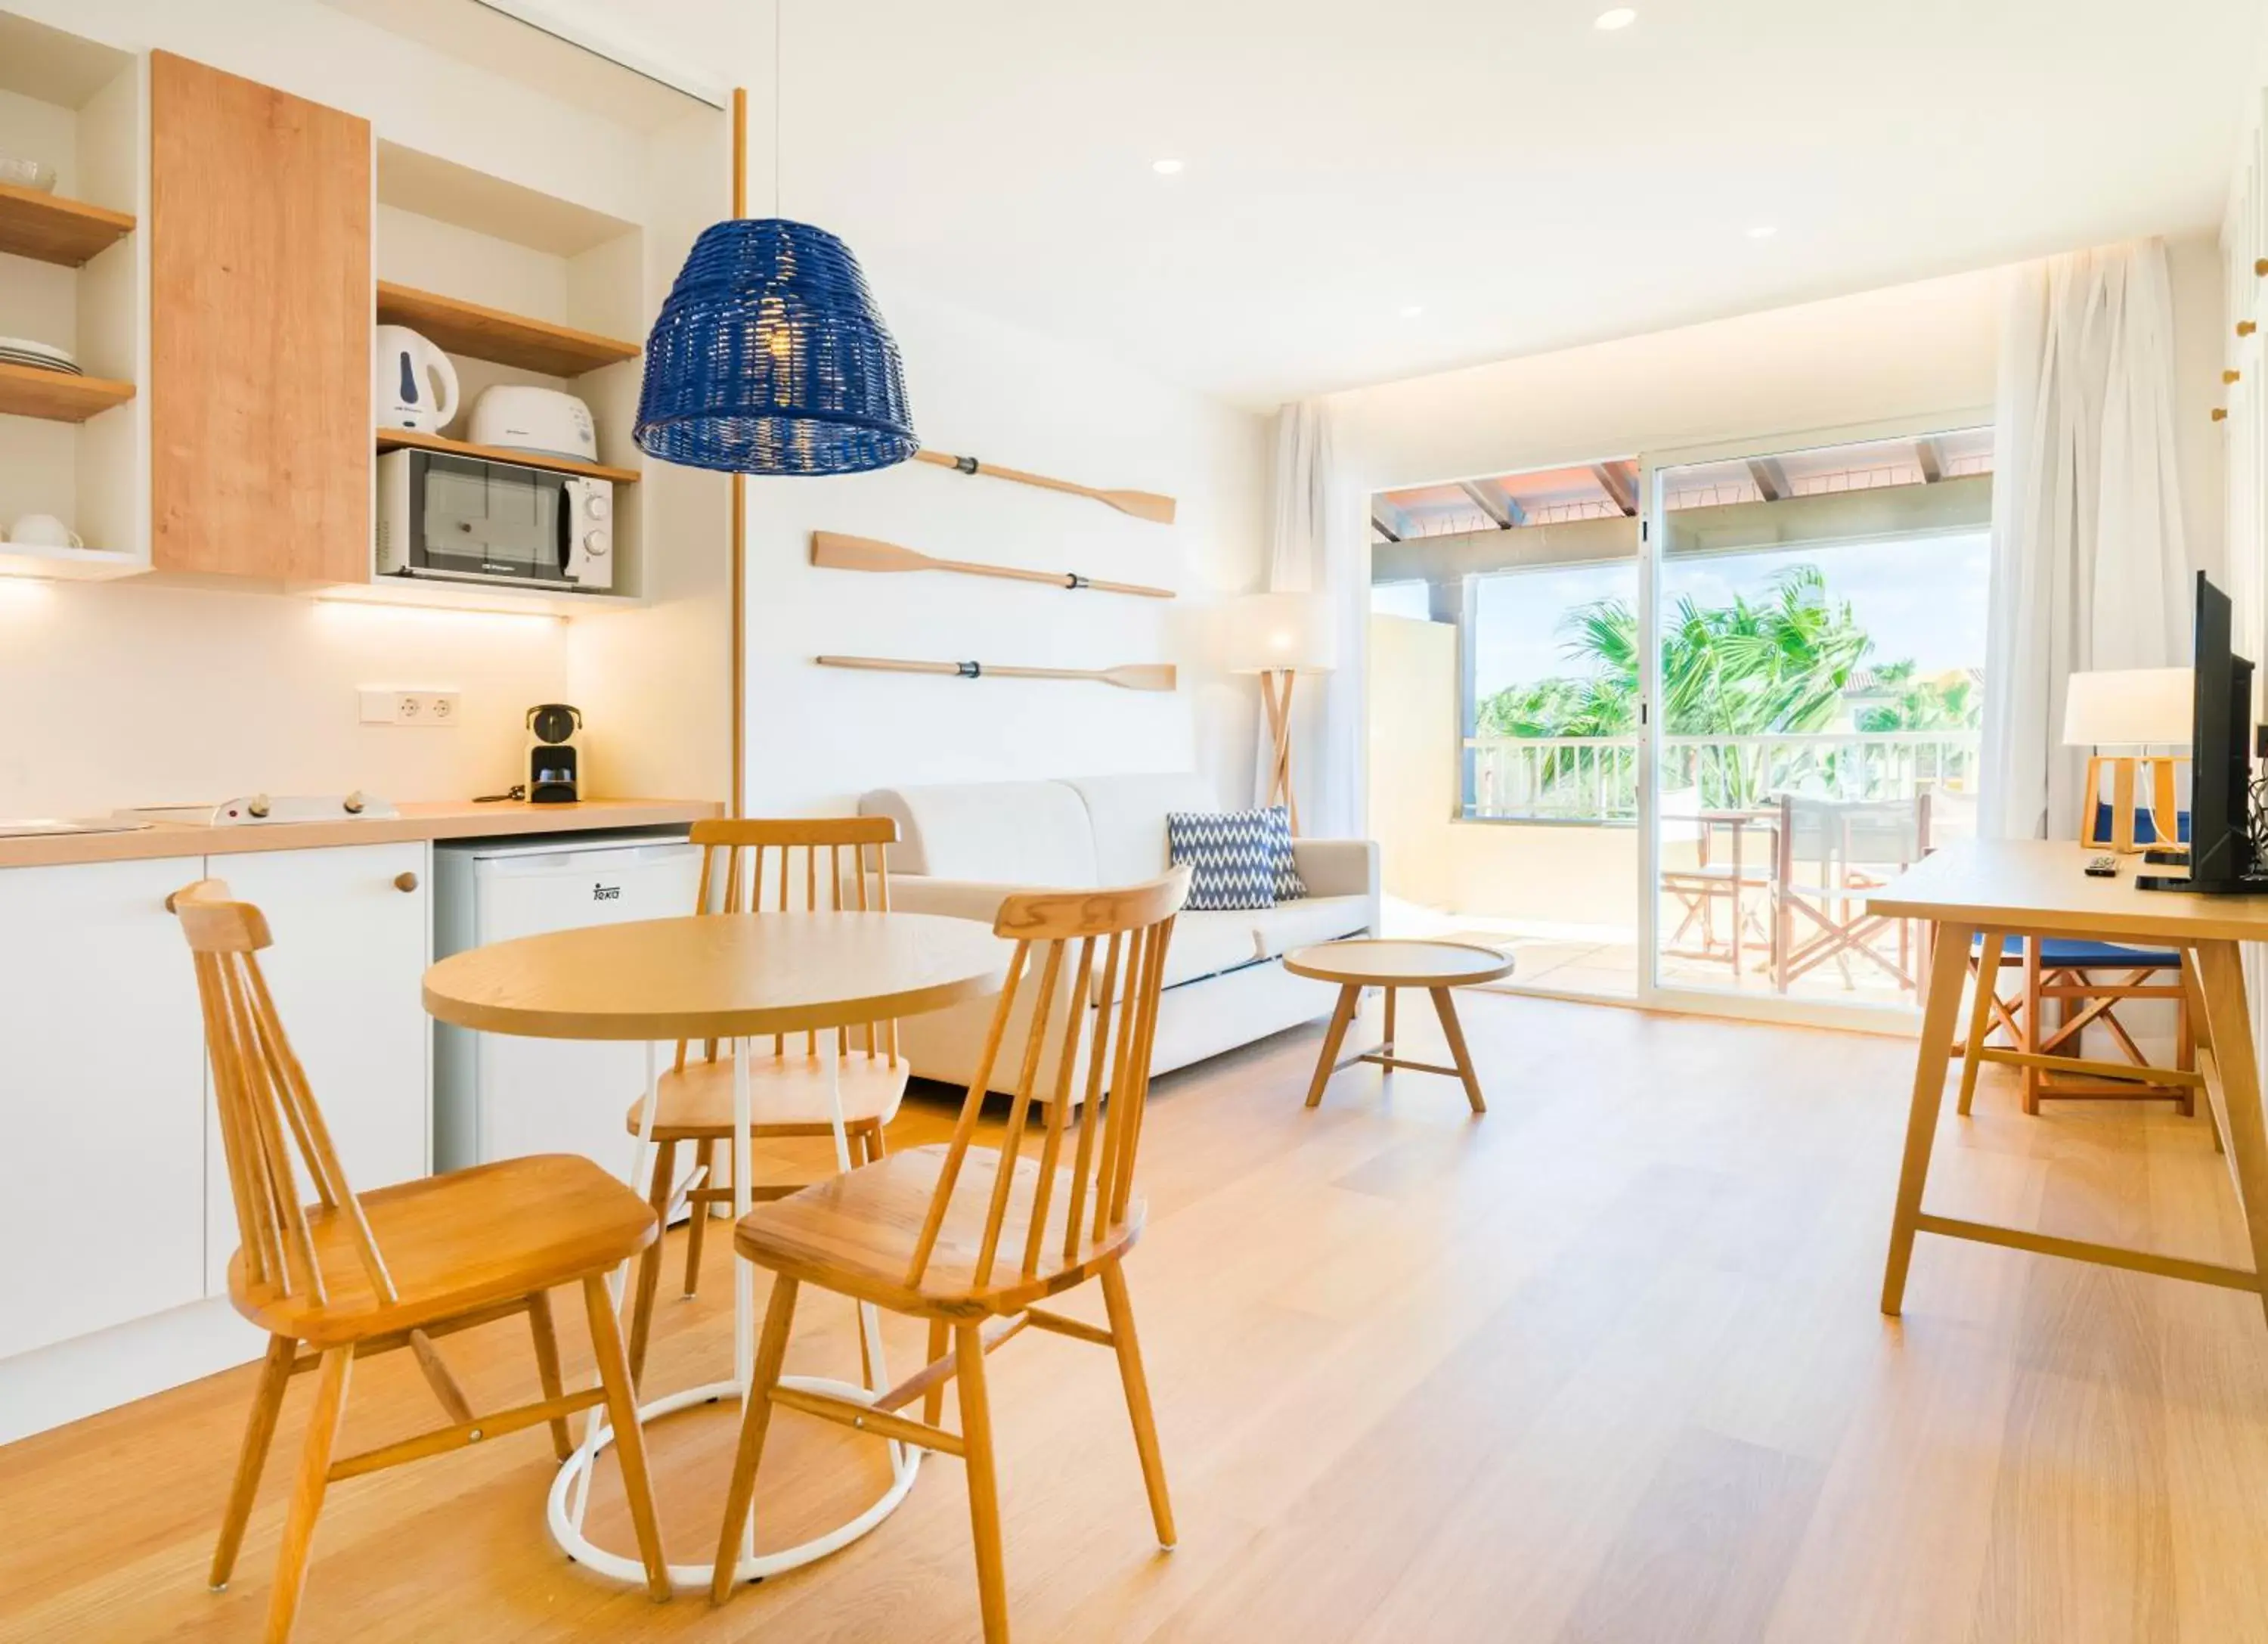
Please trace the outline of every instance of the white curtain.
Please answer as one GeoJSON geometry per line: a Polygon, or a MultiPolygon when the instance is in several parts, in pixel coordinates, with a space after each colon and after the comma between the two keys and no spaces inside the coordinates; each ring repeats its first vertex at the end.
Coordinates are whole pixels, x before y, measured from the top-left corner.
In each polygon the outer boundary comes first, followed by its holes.
{"type": "Polygon", "coordinates": [[[2066,684],[2073,671],[2181,665],[2188,660],[2191,596],[2176,476],[2172,313],[2164,245],[2157,239],[2050,259],[2017,270],[2006,315],[1996,417],[1991,593],[1983,751],[1983,831],[1989,836],[2078,837],[2085,750],[2064,748],[2060,738],[2066,684]]]}
{"type": "MultiPolygon", "coordinates": [[[[1300,793],[1302,831],[1312,837],[1351,837],[1362,830],[1365,754],[1362,689],[1367,590],[1363,538],[1350,527],[1353,517],[1334,459],[1330,413],[1325,400],[1310,398],[1279,408],[1271,485],[1271,534],[1264,592],[1322,592],[1328,595],[1336,618],[1336,664],[1331,673],[1299,676],[1293,698],[1294,781],[1300,793]]],[[[1263,715],[1259,723],[1256,748],[1256,793],[1265,793],[1273,749],[1263,715]]]]}

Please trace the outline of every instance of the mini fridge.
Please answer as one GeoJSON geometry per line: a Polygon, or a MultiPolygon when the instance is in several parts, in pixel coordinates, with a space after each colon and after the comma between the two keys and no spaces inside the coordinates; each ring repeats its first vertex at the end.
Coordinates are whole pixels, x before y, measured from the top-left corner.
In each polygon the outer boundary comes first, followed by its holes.
{"type": "MultiPolygon", "coordinates": [[[[437,1023],[434,1037],[434,1151],[436,1169],[447,1170],[500,1159],[548,1153],[579,1153],[627,1179],[634,1139],[625,1125],[626,1112],[644,1092],[644,1048],[636,1043],[550,1041],[476,1032],[437,1023]]],[[[687,915],[694,910],[701,851],[679,834],[444,842],[435,847],[435,958],[471,947],[572,927],[687,915]]]]}

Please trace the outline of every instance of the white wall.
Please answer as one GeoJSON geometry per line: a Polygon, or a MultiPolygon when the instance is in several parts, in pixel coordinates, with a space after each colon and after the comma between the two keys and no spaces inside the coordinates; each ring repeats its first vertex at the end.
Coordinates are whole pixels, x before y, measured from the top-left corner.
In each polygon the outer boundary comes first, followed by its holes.
{"type": "Polygon", "coordinates": [[[1262,564],[1267,451],[1263,420],[1162,384],[1117,361],[926,299],[880,268],[868,270],[904,358],[914,417],[925,446],[1101,486],[1166,492],[1180,504],[1174,527],[1143,522],[1088,500],[914,463],[855,477],[752,480],[748,485],[750,807],[754,812],[827,808],[880,785],[1198,768],[1234,803],[1250,789],[1256,701],[1248,681],[1222,679],[1206,666],[1205,609],[1220,593],[1256,586],[1262,564]],[[936,557],[1080,574],[1174,589],[1170,601],[935,573],[887,575],[816,570],[807,561],[814,528],[880,538],[936,557]],[[821,669],[811,659],[821,652],[1076,668],[1172,660],[1182,669],[1177,692],[1152,695],[1085,682],[923,677],[821,669]]]}
{"type": "MultiPolygon", "coordinates": [[[[1369,488],[1397,487],[1746,439],[1792,437],[1909,417],[1988,412],[1995,398],[2005,270],[1987,269],[1335,394],[1343,453],[1369,488]]],[[[2222,509],[2219,436],[2206,413],[2219,401],[2221,307],[2218,254],[2209,235],[2186,235],[2168,242],[2175,303],[2184,518],[2198,565],[2219,566],[2222,509]]]]}

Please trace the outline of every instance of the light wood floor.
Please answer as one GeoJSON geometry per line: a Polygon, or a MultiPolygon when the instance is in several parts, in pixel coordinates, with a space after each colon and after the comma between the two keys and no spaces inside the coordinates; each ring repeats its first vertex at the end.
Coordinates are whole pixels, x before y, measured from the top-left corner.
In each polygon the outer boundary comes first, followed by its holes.
{"type": "MultiPolygon", "coordinates": [[[[1533,999],[1469,995],[1463,1011],[1492,1107],[1476,1122],[1453,1080],[1351,1070],[1312,1114],[1300,1105],[1319,1033],[1304,1029],[1158,1086],[1144,1143],[1152,1227],[1129,1265],[1182,1530],[1177,1552],[1156,1551],[1108,1355],[1028,1333],[993,1361],[1013,1612],[1020,1640],[1453,1640],[1748,1644],[2268,1640],[2268,1330],[2247,1296],[1923,1237],[1902,1324],[1875,1311],[1911,1053],[1908,1042],[1715,1023],[1533,999]]],[[[594,1580],[549,1547],[541,1517],[553,1463],[541,1430],[335,1488],[318,1534],[301,1640],[968,1640],[976,1598],[960,1463],[934,1457],[902,1511],[844,1555],[750,1589],[720,1612],[690,1593],[663,1607],[594,1580]]],[[[240,1370],[0,1452],[0,1638],[80,1640],[236,1640],[256,1636],[306,1388],[295,1388],[233,1590],[210,1596],[202,1576],[252,1378],[240,1370]]],[[[2077,1106],[2029,1121],[1990,1083],[1972,1123],[1948,1122],[1932,1206],[2242,1263],[2230,1195],[2199,1122],[2077,1106]]],[[[760,1485],[760,1541],[779,1545],[875,1487],[880,1465],[851,1434],[782,1415],[760,1485]]],[[[657,1426],[658,1485],[676,1557],[712,1545],[731,1419],[712,1412],[657,1426]]],[[[718,1238],[700,1301],[663,1303],[651,1375],[658,1389],[728,1374],[729,1241],[718,1238]]],[[[347,1443],[397,1435],[432,1413],[407,1354],[357,1370],[347,1443]]],[[[504,1326],[446,1344],[477,1401],[526,1386],[525,1335],[504,1326]]],[[[814,1297],[799,1317],[790,1369],[856,1374],[848,1308],[814,1297]]],[[[593,1519],[629,1545],[609,1476],[593,1519]]],[[[901,1119],[901,1145],[941,1128],[926,1103],[901,1119]]],[[[1409,1010],[1405,1044],[1437,1056],[1431,1024],[1409,1010]]],[[[898,1328],[894,1363],[914,1363],[919,1332],[898,1328]]]]}

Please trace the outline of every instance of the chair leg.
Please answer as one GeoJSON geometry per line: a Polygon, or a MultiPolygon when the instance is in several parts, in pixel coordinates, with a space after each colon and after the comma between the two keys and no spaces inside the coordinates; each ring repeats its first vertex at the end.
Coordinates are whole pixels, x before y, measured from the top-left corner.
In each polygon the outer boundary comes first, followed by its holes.
{"type": "Polygon", "coordinates": [[[640,1255],[636,1279],[635,1296],[629,1349],[629,1361],[633,1382],[642,1381],[649,1342],[652,1309],[659,1286],[676,1147],[674,1140],[662,1140],[657,1144],[648,1198],[659,1223],[654,1241],[640,1255]]]}
{"type": "Polygon", "coordinates": [[[780,1377],[799,1286],[795,1278],[776,1276],[755,1355],[717,1551],[711,1589],[712,1603],[722,1603],[731,1596],[740,1560],[742,1533],[747,1522],[772,1407],[771,1392],[780,1377]]]}
{"type": "MultiPolygon", "coordinates": [[[[943,1318],[934,1318],[930,1321],[928,1330],[926,1363],[934,1364],[944,1357],[949,1345],[949,1327],[943,1318]]],[[[931,1426],[939,1426],[942,1420],[945,1383],[940,1382],[932,1385],[924,1395],[923,1419],[931,1426]]]]}
{"type": "Polygon", "coordinates": [[[637,1406],[634,1379],[626,1357],[605,1277],[596,1273],[585,1276],[583,1286],[593,1353],[603,1390],[625,1493],[647,1579],[649,1593],[657,1602],[669,1599],[673,1590],[653,1499],[642,1428],[637,1406]]]}
{"type": "Polygon", "coordinates": [[[868,1162],[879,1162],[887,1156],[884,1126],[877,1120],[868,1130],[866,1140],[866,1152],[868,1162]]]}
{"type": "MultiPolygon", "coordinates": [[[[528,1314],[541,1392],[547,1400],[557,1399],[564,1394],[555,1323],[547,1292],[538,1290],[528,1297],[528,1314]]],[[[557,1458],[563,1463],[572,1457],[575,1444],[566,1419],[561,1418],[549,1423],[557,1458]]]]}
{"type": "MultiPolygon", "coordinates": [[[[712,1208],[706,1201],[696,1201],[688,1206],[688,1229],[682,1294],[688,1299],[696,1295],[707,1224],[712,1208]]],[[[702,1188],[712,1186],[715,1140],[705,1139],[698,1143],[696,1157],[702,1188]]]]}
{"type": "Polygon", "coordinates": [[[1132,1309],[1121,1260],[1114,1258],[1102,1266],[1101,1276],[1108,1319],[1160,1546],[1171,1550],[1177,1540],[1152,1404],[1140,1355],[1132,1309]]]}
{"type": "Polygon", "coordinates": [[[287,1644],[296,1621],[316,1522],[327,1488],[333,1454],[344,1411],[354,1353],[352,1345],[332,1347],[323,1354],[299,1467],[286,1518],[264,1635],[265,1644],[287,1644]]]}
{"type": "MultiPolygon", "coordinates": [[[[2043,993],[2042,945],[2038,935],[2025,938],[2024,983],[2025,1007],[2024,1017],[2025,1041],[2021,1048],[2029,1052],[2037,1051],[2047,1034],[2043,993]]],[[[2022,1111],[2029,1117],[2039,1114],[2039,1093],[2043,1076],[2037,1068],[2028,1066],[2022,1069],[2022,1111]]]]}
{"type": "Polygon", "coordinates": [[[976,1324],[955,1325],[954,1329],[960,1406],[984,1644],[1006,1644],[1009,1637],[1007,1602],[996,1464],[981,1330],[976,1324]]]}
{"type": "Polygon", "coordinates": [[[212,1590],[221,1591],[228,1585],[273,1435],[298,1348],[295,1339],[281,1336],[271,1336],[242,1441],[237,1471],[225,1511],[223,1524],[208,1578],[212,1590]]]}

